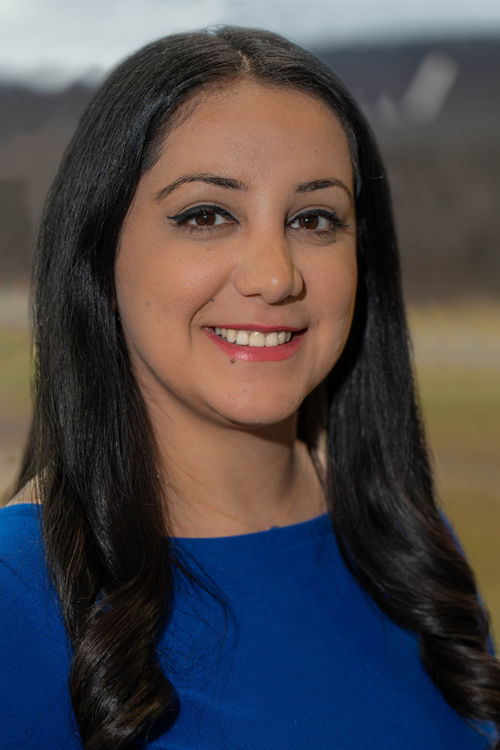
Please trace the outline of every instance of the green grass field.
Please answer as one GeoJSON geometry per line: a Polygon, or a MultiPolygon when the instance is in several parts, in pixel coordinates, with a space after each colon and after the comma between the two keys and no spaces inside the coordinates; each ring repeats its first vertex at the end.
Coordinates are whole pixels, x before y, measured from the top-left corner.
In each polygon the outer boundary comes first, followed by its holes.
{"type": "MultiPolygon", "coordinates": [[[[476,574],[482,596],[491,614],[495,639],[500,649],[500,346],[500,315],[498,306],[439,310],[411,310],[410,321],[415,343],[417,380],[425,422],[435,463],[437,484],[442,505],[455,528],[476,574]]],[[[29,335],[25,330],[0,328],[0,494],[12,482],[21,452],[29,416],[29,335]]]]}
{"type": "Polygon", "coordinates": [[[30,341],[29,332],[22,330],[0,328],[0,418],[8,414],[13,416],[29,413],[30,408],[29,393],[29,381],[30,341]]]}
{"type": "Polygon", "coordinates": [[[428,367],[418,369],[418,379],[423,413],[435,462],[437,485],[443,508],[456,530],[476,575],[482,596],[491,614],[495,640],[500,647],[500,371],[482,370],[461,371],[440,369],[436,371],[428,367]]]}
{"type": "Polygon", "coordinates": [[[442,505],[455,528],[476,575],[482,597],[491,614],[494,638],[500,649],[500,305],[477,303],[441,309],[431,308],[410,310],[410,323],[415,347],[417,380],[428,437],[435,463],[437,487],[442,505]]]}

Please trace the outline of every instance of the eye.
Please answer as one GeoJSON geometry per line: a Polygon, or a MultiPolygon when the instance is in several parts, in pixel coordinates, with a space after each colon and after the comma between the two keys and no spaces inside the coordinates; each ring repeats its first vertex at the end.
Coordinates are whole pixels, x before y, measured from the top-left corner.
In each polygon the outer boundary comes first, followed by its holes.
{"type": "Polygon", "coordinates": [[[199,227],[208,226],[215,226],[226,223],[225,216],[224,218],[221,213],[209,212],[204,211],[206,212],[196,214],[189,219],[186,223],[190,225],[201,226],[199,227]]]}
{"type": "Polygon", "coordinates": [[[306,230],[320,234],[334,232],[339,228],[348,227],[335,212],[322,209],[315,209],[302,213],[289,222],[288,226],[292,229],[299,230],[306,230]]]}
{"type": "Polygon", "coordinates": [[[332,228],[332,223],[323,216],[321,216],[317,215],[304,215],[297,218],[289,225],[293,228],[297,228],[313,230],[328,230],[332,228]]]}
{"type": "Polygon", "coordinates": [[[168,216],[172,221],[176,227],[186,226],[193,230],[206,228],[207,229],[238,223],[228,211],[217,206],[196,206],[174,216],[168,216]]]}

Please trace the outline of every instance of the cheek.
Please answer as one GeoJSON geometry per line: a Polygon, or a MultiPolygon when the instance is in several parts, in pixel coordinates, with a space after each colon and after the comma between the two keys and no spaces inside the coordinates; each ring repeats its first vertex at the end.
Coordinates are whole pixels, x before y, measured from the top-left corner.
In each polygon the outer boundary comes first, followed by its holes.
{"type": "Polygon", "coordinates": [[[315,296],[317,303],[318,346],[320,357],[320,366],[324,376],[329,372],[339,358],[348,337],[351,325],[354,309],[357,285],[357,264],[354,250],[350,250],[344,253],[339,254],[334,263],[329,264],[316,275],[315,296]]]}
{"type": "Polygon", "coordinates": [[[134,270],[117,262],[116,271],[118,307],[134,373],[139,382],[146,385],[157,380],[164,382],[179,378],[180,363],[190,360],[190,323],[203,298],[195,278],[191,280],[192,284],[186,284],[185,274],[176,273],[176,263],[171,267],[168,263],[146,264],[134,270]]]}
{"type": "Polygon", "coordinates": [[[220,282],[220,272],[215,255],[201,246],[195,254],[182,252],[172,243],[167,247],[164,241],[156,243],[150,242],[146,248],[141,248],[136,245],[124,244],[120,249],[115,269],[117,300],[123,322],[127,321],[130,327],[138,327],[141,323],[148,327],[161,328],[163,334],[175,334],[181,326],[185,336],[185,330],[196,313],[206,305],[214,295],[220,282]]]}
{"type": "Polygon", "coordinates": [[[338,321],[338,325],[344,325],[345,320],[348,319],[348,326],[353,313],[357,286],[357,266],[354,254],[350,262],[341,265],[331,277],[327,279],[327,283],[325,286],[325,297],[328,301],[332,317],[333,322],[338,321]]]}

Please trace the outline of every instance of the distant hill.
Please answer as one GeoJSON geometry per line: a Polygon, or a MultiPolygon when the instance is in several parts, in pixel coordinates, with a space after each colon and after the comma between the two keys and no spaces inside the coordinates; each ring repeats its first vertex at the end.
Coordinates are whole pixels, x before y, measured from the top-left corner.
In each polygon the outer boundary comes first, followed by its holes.
{"type": "Polygon", "coordinates": [[[403,263],[404,279],[407,295],[415,300],[484,295],[500,296],[500,226],[497,219],[500,203],[500,39],[434,40],[430,43],[421,43],[353,48],[346,50],[322,50],[317,53],[344,81],[362,105],[378,138],[390,174],[403,263]],[[425,71],[427,62],[428,86],[432,90],[432,61],[451,75],[448,88],[434,116],[425,122],[419,122],[419,102],[425,101],[425,71]],[[409,106],[411,94],[414,98],[413,112],[409,106]]]}
{"type": "MultiPolygon", "coordinates": [[[[428,124],[424,132],[411,133],[411,137],[421,140],[440,138],[456,140],[480,135],[498,138],[500,122],[500,38],[478,38],[457,40],[435,40],[428,42],[356,47],[342,50],[320,50],[315,53],[333,69],[346,84],[357,99],[364,107],[378,135],[384,143],[389,140],[390,131],[381,101],[388,98],[397,105],[402,100],[422,62],[428,54],[437,51],[455,63],[457,68],[456,78],[435,120],[428,124]]],[[[411,130],[410,124],[406,123],[406,131],[411,130]]]]}
{"type": "MultiPolygon", "coordinates": [[[[394,45],[319,50],[315,52],[340,76],[360,102],[378,137],[390,174],[401,247],[406,293],[411,300],[438,299],[478,295],[500,295],[500,226],[497,218],[500,202],[500,39],[465,39],[394,45]]],[[[26,275],[34,233],[45,194],[79,116],[93,91],[80,84],[53,95],[0,84],[0,275],[26,275]]]]}
{"type": "Polygon", "coordinates": [[[13,137],[21,133],[37,133],[56,123],[68,123],[73,127],[93,92],[91,88],[78,84],[56,93],[37,92],[28,87],[10,86],[1,83],[1,70],[0,73],[0,149],[13,137]]]}
{"type": "Polygon", "coordinates": [[[63,152],[70,139],[80,114],[94,92],[88,87],[77,85],[60,92],[49,94],[15,86],[0,85],[0,278],[28,277],[32,247],[37,224],[44,198],[52,180],[63,152]]]}

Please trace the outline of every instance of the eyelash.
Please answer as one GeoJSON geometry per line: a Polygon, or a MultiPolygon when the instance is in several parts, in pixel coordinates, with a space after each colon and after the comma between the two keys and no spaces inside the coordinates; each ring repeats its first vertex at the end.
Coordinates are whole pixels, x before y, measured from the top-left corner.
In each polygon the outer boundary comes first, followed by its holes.
{"type": "MultiPolygon", "coordinates": [[[[197,233],[201,232],[205,233],[209,233],[220,230],[221,225],[209,226],[199,226],[186,224],[189,220],[203,214],[220,215],[236,223],[239,223],[229,212],[215,205],[203,205],[196,206],[174,216],[167,216],[172,222],[175,228],[185,227],[189,231],[197,233]]],[[[291,224],[302,218],[315,217],[320,217],[328,220],[333,224],[333,229],[323,230],[310,230],[302,228],[302,231],[311,232],[320,237],[331,236],[339,229],[348,227],[349,225],[341,220],[336,212],[323,209],[310,209],[299,214],[289,221],[286,226],[290,227],[291,224]]],[[[301,231],[297,229],[293,231],[301,231]]]]}

